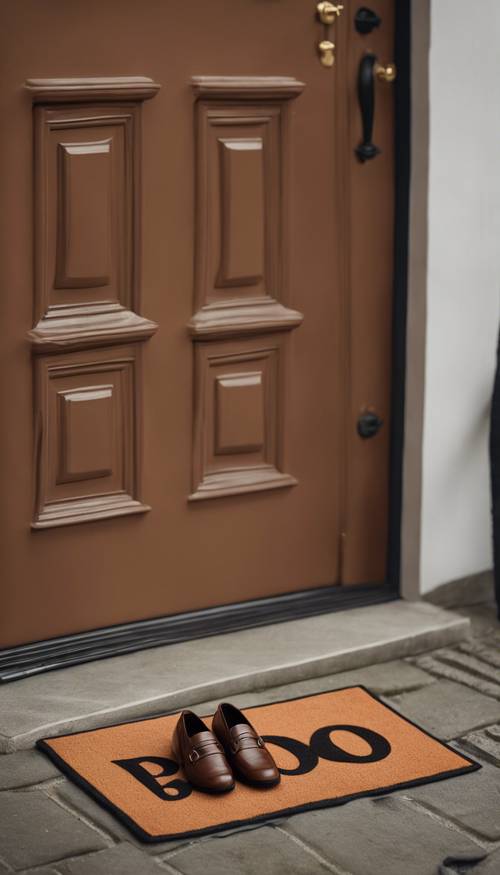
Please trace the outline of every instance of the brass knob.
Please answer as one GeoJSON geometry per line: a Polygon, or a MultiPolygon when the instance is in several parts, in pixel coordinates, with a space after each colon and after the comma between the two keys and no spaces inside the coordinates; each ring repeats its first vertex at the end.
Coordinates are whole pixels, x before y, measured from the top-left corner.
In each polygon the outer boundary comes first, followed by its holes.
{"type": "Polygon", "coordinates": [[[343,5],[335,5],[327,0],[323,0],[323,2],[319,2],[316,7],[319,19],[324,25],[330,25],[334,23],[336,17],[340,16],[344,8],[343,5]]]}
{"type": "Polygon", "coordinates": [[[335,44],[328,40],[324,40],[319,43],[318,47],[320,58],[321,64],[327,67],[331,67],[334,65],[335,57],[334,56],[335,44]]]}
{"type": "Polygon", "coordinates": [[[397,73],[396,65],[393,63],[389,63],[385,66],[377,62],[374,67],[374,72],[378,80],[388,83],[392,83],[396,79],[397,73]]]}

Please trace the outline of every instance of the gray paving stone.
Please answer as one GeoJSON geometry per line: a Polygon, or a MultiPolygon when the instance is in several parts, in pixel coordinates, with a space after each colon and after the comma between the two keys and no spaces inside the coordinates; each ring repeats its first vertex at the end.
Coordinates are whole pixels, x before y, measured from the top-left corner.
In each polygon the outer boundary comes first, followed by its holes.
{"type": "Polygon", "coordinates": [[[439,867],[438,871],[438,875],[466,875],[466,873],[470,873],[472,868],[474,873],[478,871],[476,866],[487,857],[487,853],[478,849],[477,853],[456,855],[447,857],[439,867]]]}
{"type": "MultiPolygon", "coordinates": [[[[403,691],[417,689],[425,685],[436,683],[436,679],[416,666],[403,660],[395,660],[345,672],[342,672],[253,692],[231,697],[231,701],[239,707],[246,707],[278,701],[285,699],[361,684],[377,694],[396,694],[403,691]]],[[[196,705],[198,712],[210,713],[216,709],[219,700],[215,699],[196,705]]]]}
{"type": "MultiPolygon", "coordinates": [[[[450,660],[446,658],[446,651],[438,651],[438,652],[420,657],[414,661],[421,668],[440,679],[448,679],[469,687],[493,698],[500,699],[500,685],[491,680],[478,676],[476,672],[470,671],[470,667],[464,664],[464,660],[459,665],[457,657],[450,665],[450,660]],[[444,652],[445,654],[444,660],[440,655],[444,652]]],[[[454,656],[458,657],[461,655],[457,653],[454,656]]]]}
{"type": "Polygon", "coordinates": [[[311,812],[295,816],[289,820],[286,830],[299,837],[302,841],[311,846],[324,858],[353,875],[404,875],[436,875],[439,864],[448,856],[455,854],[471,854],[477,852],[477,846],[463,835],[451,830],[425,814],[417,811],[398,798],[389,796],[376,799],[358,800],[345,805],[311,812]]]}
{"type": "Polygon", "coordinates": [[[384,693],[388,695],[418,688],[436,682],[435,678],[410,663],[400,659],[368,666],[350,671],[345,671],[319,678],[314,678],[293,684],[288,684],[262,691],[261,695],[272,701],[321,692],[325,690],[337,690],[343,687],[351,687],[360,684],[375,693],[384,693]]]}
{"type": "Polygon", "coordinates": [[[234,875],[290,875],[309,875],[332,871],[281,831],[267,826],[258,829],[221,838],[215,837],[191,846],[183,851],[177,852],[170,858],[165,858],[173,867],[186,875],[220,875],[225,872],[234,875]]]}
{"type": "Polygon", "coordinates": [[[27,750],[12,754],[0,755],[0,790],[11,789],[37,784],[62,775],[59,771],[46,756],[36,750],[27,750]]]}
{"type": "Polygon", "coordinates": [[[479,658],[479,654],[465,652],[459,648],[445,648],[434,652],[434,656],[440,661],[456,667],[471,674],[474,677],[480,678],[491,682],[498,687],[497,695],[500,695],[500,672],[497,666],[491,664],[484,659],[479,658]]]}
{"type": "Polygon", "coordinates": [[[500,871],[500,849],[498,849],[487,855],[487,857],[474,868],[471,875],[497,875],[500,871]]]}
{"type": "Polygon", "coordinates": [[[481,730],[473,731],[459,740],[461,744],[466,750],[480,755],[496,766],[500,768],[500,724],[494,724],[481,730]]]}
{"type": "Polygon", "coordinates": [[[0,716],[0,750],[7,752],[29,748],[37,738],[96,727],[185,707],[193,703],[294,682],[417,654],[432,648],[448,646],[464,639],[469,631],[469,620],[429,604],[395,601],[388,603],[318,616],[161,647],[51,672],[2,688],[0,716]]]}
{"type": "MultiPolygon", "coordinates": [[[[46,865],[41,867],[40,869],[37,865],[36,869],[26,869],[22,872],[17,872],[16,875],[60,875],[55,869],[47,869],[46,865]]],[[[3,872],[3,869],[0,869],[0,872],[3,872]]],[[[11,869],[8,870],[11,872],[11,869]]]]}
{"type": "Polygon", "coordinates": [[[51,795],[59,799],[77,815],[80,813],[118,842],[128,842],[139,848],[143,849],[150,854],[160,854],[180,845],[186,844],[186,840],[173,840],[165,843],[145,844],[133,835],[130,830],[102,806],[97,803],[86,793],[70,781],[65,781],[53,790],[51,795]]]}
{"type": "MultiPolygon", "coordinates": [[[[20,873],[16,873],[16,875],[59,875],[59,872],[52,868],[42,867],[37,867],[35,868],[31,868],[20,873]]],[[[4,872],[1,868],[0,872],[4,872]]],[[[10,872],[13,870],[9,870],[10,872]]]]}
{"type": "Polygon", "coordinates": [[[328,676],[327,678],[320,678],[316,681],[328,681],[329,685],[324,689],[334,689],[359,684],[365,686],[373,692],[379,694],[397,693],[418,688],[435,682],[434,678],[414,665],[404,660],[394,660],[328,676]]]}
{"type": "Polygon", "coordinates": [[[491,841],[500,840],[500,774],[494,767],[484,764],[481,770],[441,781],[404,790],[402,795],[420,803],[459,825],[463,826],[480,836],[491,841]]]}
{"type": "Polygon", "coordinates": [[[476,656],[491,666],[495,666],[500,669],[500,648],[490,646],[482,641],[470,640],[472,641],[465,641],[458,645],[457,649],[462,652],[472,654],[476,656]]]}
{"type": "Polygon", "coordinates": [[[495,636],[498,632],[499,628],[499,624],[494,603],[488,603],[472,606],[453,608],[454,612],[462,616],[466,616],[471,622],[471,629],[473,637],[484,638],[495,636]]]}
{"type": "Polygon", "coordinates": [[[130,844],[124,843],[109,849],[93,854],[83,856],[57,864],[60,875],[160,875],[166,871],[153,859],[130,844]]]}
{"type": "Polygon", "coordinates": [[[0,854],[7,864],[16,869],[38,866],[72,855],[99,850],[108,845],[99,834],[64,810],[42,792],[36,791],[0,792],[0,823],[2,827],[0,854]]]}
{"type": "Polygon", "coordinates": [[[500,703],[474,690],[451,681],[444,680],[439,683],[430,685],[416,691],[389,697],[389,702],[400,712],[438,737],[445,739],[457,738],[478,727],[500,720],[500,703]]]}

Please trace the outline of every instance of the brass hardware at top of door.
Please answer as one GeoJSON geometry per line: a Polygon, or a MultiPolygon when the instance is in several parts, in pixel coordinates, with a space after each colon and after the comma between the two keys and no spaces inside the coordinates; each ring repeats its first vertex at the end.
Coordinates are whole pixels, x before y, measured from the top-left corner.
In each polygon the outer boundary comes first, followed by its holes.
{"type": "Polygon", "coordinates": [[[334,23],[336,17],[340,16],[344,8],[343,5],[335,5],[327,0],[323,0],[319,2],[316,7],[319,19],[324,25],[330,25],[334,23]]]}
{"type": "MultiPolygon", "coordinates": [[[[336,5],[327,0],[323,0],[317,3],[316,10],[319,21],[325,26],[325,38],[329,36],[329,28],[341,14],[344,7],[338,4],[336,5]]],[[[333,67],[335,59],[335,44],[326,38],[318,44],[318,50],[321,64],[326,67],[333,67]]]]}
{"type": "Polygon", "coordinates": [[[320,60],[323,66],[328,67],[333,67],[335,59],[334,53],[335,47],[334,43],[328,40],[324,40],[319,43],[318,47],[320,55],[320,60]]]}

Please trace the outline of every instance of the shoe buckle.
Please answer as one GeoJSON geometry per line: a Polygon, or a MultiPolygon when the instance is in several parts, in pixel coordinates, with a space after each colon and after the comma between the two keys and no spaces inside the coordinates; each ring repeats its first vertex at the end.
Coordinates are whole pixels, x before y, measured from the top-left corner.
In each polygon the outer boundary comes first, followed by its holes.
{"type": "MultiPolygon", "coordinates": [[[[231,742],[231,749],[233,754],[237,754],[240,749],[240,738],[236,741],[231,742]]],[[[262,748],[265,746],[262,738],[259,736],[255,739],[258,747],[262,748]]],[[[244,737],[249,737],[248,735],[244,737]]]]}
{"type": "Polygon", "coordinates": [[[200,756],[197,750],[195,749],[194,749],[189,753],[188,758],[191,764],[193,764],[199,760],[200,756]]]}

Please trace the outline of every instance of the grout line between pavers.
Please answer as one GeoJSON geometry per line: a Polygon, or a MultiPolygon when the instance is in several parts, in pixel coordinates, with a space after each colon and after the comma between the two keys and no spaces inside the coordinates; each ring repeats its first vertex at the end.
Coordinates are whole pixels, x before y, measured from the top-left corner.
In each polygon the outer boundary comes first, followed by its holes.
{"type": "Polygon", "coordinates": [[[310,856],[312,857],[334,875],[353,875],[346,870],[327,860],[314,849],[301,839],[288,831],[284,828],[279,826],[273,826],[272,828],[280,832],[290,840],[296,844],[310,856]]]}
{"type": "Polygon", "coordinates": [[[405,795],[402,795],[398,797],[403,800],[407,805],[417,811],[426,815],[443,826],[466,837],[484,850],[489,852],[497,848],[500,842],[486,839],[481,836],[461,823],[444,815],[432,807],[405,795]]]}
{"type": "Polygon", "coordinates": [[[55,875],[61,875],[60,869],[56,868],[54,863],[47,863],[43,864],[38,864],[34,867],[23,869],[21,873],[17,872],[16,875],[39,875],[40,871],[44,872],[46,868],[55,875]]]}
{"type": "MultiPolygon", "coordinates": [[[[461,735],[450,739],[443,739],[448,742],[453,741],[458,743],[463,736],[472,732],[487,728],[492,725],[491,717],[488,721],[476,724],[469,728],[464,730],[461,735]]],[[[493,722],[498,722],[497,720],[493,722]]]]}
{"type": "Polygon", "coordinates": [[[114,847],[117,843],[107,832],[85,815],[65,803],[57,796],[51,793],[50,788],[47,790],[42,790],[45,796],[53,801],[57,805],[71,815],[82,822],[95,832],[99,834],[109,847],[114,847]]]}
{"type": "Polygon", "coordinates": [[[171,875],[180,875],[180,870],[176,869],[173,865],[170,864],[168,860],[161,857],[151,856],[150,855],[150,859],[154,860],[158,865],[162,869],[166,872],[171,873],[171,875]]]}
{"type": "MultiPolygon", "coordinates": [[[[488,657],[484,655],[486,648],[481,651],[477,651],[473,649],[467,650],[463,650],[463,643],[454,648],[442,648],[435,652],[439,655],[438,658],[448,664],[452,664],[485,678],[490,681],[492,672],[486,672],[486,667],[489,669],[498,669],[500,665],[489,661],[488,657]],[[457,660],[451,663],[452,658],[457,660]]],[[[494,659],[496,654],[493,648],[487,648],[488,652],[493,654],[494,659]]],[[[496,682],[496,676],[494,672],[493,682],[496,682]]]]}
{"type": "MultiPolygon", "coordinates": [[[[401,687],[393,689],[381,690],[372,689],[373,692],[380,696],[387,696],[392,697],[418,691],[425,688],[425,689],[432,684],[438,682],[436,676],[429,675],[432,679],[431,684],[427,683],[413,684],[406,687],[401,687]]],[[[365,685],[369,687],[369,684],[365,685]]]]}
{"type": "Polygon", "coordinates": [[[456,647],[460,652],[474,655],[479,659],[486,662],[489,665],[495,665],[500,664],[499,661],[498,648],[478,643],[474,641],[462,642],[456,647]],[[493,658],[493,662],[489,661],[493,658]]]}
{"type": "Polygon", "coordinates": [[[461,749],[468,755],[472,755],[472,756],[498,768],[500,767],[499,758],[494,754],[490,753],[482,747],[477,746],[462,736],[454,740],[461,749]]]}
{"type": "MultiPolygon", "coordinates": [[[[489,692],[484,689],[485,684],[492,687],[497,686],[491,681],[487,681],[468,673],[462,669],[454,668],[446,663],[441,661],[430,652],[424,656],[432,657],[438,665],[435,669],[425,668],[424,670],[432,676],[442,681],[450,681],[479,692],[486,697],[496,701],[500,701],[500,691],[489,692]],[[438,669],[442,665],[442,670],[438,669]]],[[[413,664],[417,667],[421,669],[423,668],[417,659],[413,664]]]]}
{"type": "Polygon", "coordinates": [[[65,776],[61,775],[59,777],[46,779],[37,783],[2,789],[0,792],[27,793],[38,790],[45,791],[49,790],[53,787],[57,787],[66,781],[65,776]]]}
{"type": "Polygon", "coordinates": [[[67,857],[59,858],[54,861],[48,861],[27,869],[23,869],[22,872],[16,871],[16,875],[34,875],[42,869],[46,868],[53,869],[59,875],[60,875],[60,871],[58,867],[74,861],[91,858],[107,849],[100,849],[96,851],[85,852],[73,854],[67,857]]]}
{"type": "MultiPolygon", "coordinates": [[[[164,862],[168,862],[172,858],[185,851],[190,847],[198,844],[200,840],[192,840],[182,844],[172,849],[172,851],[168,851],[164,854],[160,855],[159,857],[155,857],[155,859],[160,859],[164,862]]],[[[212,836],[208,836],[205,838],[209,838],[212,836]]]]}
{"type": "Polygon", "coordinates": [[[495,674],[495,667],[485,662],[480,665],[488,665],[490,672],[469,664],[460,660],[461,655],[467,657],[471,662],[474,658],[478,663],[479,661],[474,654],[464,654],[460,651],[448,649],[448,652],[442,651],[437,651],[433,657],[437,662],[449,668],[456,669],[460,674],[470,676],[470,681],[479,680],[495,687],[499,686],[497,678],[490,675],[495,674]]]}

